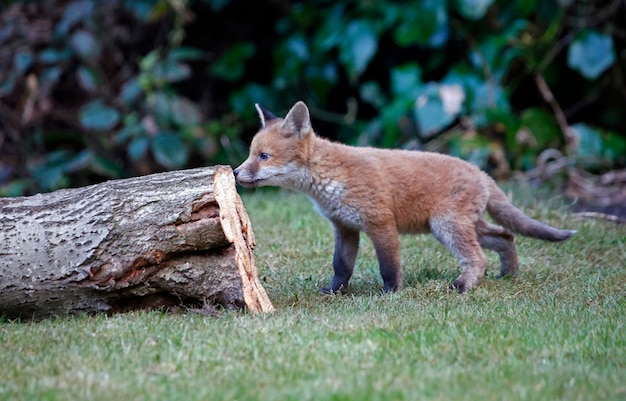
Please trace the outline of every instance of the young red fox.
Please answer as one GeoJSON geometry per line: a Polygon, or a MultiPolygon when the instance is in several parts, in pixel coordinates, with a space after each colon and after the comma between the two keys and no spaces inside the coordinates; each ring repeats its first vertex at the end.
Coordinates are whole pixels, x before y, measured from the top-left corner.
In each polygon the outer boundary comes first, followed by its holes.
{"type": "Polygon", "coordinates": [[[297,102],[283,120],[256,105],[263,126],[252,140],[249,157],[233,173],[243,187],[278,186],[299,190],[307,194],[315,204],[319,212],[333,223],[335,232],[334,275],[329,287],[321,291],[333,293],[346,288],[352,275],[359,244],[359,232],[364,231],[372,241],[376,252],[385,292],[399,290],[402,285],[402,277],[398,235],[402,233],[431,233],[457,257],[463,272],[451,285],[461,293],[471,289],[486,272],[486,261],[481,248],[497,251],[500,258],[501,276],[512,275],[519,271],[513,232],[549,241],[562,241],[570,237],[575,231],[557,229],[529,217],[512,205],[493,179],[472,164],[451,156],[428,152],[354,147],[332,142],[316,136],[311,125],[308,109],[303,102],[297,102]],[[486,210],[501,227],[491,224],[480,216],[486,210]]]}

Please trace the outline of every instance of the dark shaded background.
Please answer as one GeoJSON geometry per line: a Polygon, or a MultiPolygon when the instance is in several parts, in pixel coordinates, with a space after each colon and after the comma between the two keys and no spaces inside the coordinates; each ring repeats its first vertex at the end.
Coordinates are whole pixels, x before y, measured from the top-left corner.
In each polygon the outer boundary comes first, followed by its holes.
{"type": "Polygon", "coordinates": [[[353,144],[433,150],[450,153],[476,163],[499,179],[525,174],[530,180],[554,182],[570,196],[604,209],[626,200],[626,125],[626,3],[622,1],[515,0],[378,2],[181,0],[45,1],[3,1],[0,13],[0,196],[16,196],[167,170],[224,163],[236,165],[245,157],[247,145],[259,125],[253,105],[257,102],[281,115],[297,100],[304,100],[310,108],[318,134],[353,144]],[[459,109],[449,112],[444,93],[452,88],[464,96],[459,109]]]}

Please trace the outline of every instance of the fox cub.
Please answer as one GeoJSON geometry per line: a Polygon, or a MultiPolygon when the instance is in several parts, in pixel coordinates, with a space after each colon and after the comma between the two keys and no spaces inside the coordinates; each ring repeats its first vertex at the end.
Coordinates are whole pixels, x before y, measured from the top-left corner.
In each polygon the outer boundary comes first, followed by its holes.
{"type": "Polygon", "coordinates": [[[458,158],[430,152],[353,147],[332,142],[317,136],[312,129],[308,108],[303,102],[297,102],[283,119],[256,105],[263,126],[252,140],[249,156],[234,172],[237,180],[243,187],[278,186],[298,190],[307,194],[321,213],[334,224],[335,248],[333,262],[334,276],[329,286],[321,291],[332,293],[345,289],[353,273],[361,230],[369,236],[375,248],[385,292],[398,290],[403,286],[398,235],[404,233],[430,233],[453,253],[461,264],[462,272],[452,285],[460,294],[470,289],[485,275],[486,261],[482,248],[497,251],[500,259],[500,276],[513,275],[518,271],[518,261],[513,233],[549,241],[564,241],[575,231],[557,229],[529,217],[513,206],[494,180],[475,166],[458,158]],[[501,227],[487,222],[481,215],[485,210],[501,227]]]}

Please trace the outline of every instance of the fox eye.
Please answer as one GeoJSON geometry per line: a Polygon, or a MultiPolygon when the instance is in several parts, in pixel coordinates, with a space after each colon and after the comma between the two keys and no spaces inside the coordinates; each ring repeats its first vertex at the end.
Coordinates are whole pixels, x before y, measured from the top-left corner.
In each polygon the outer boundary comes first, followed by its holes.
{"type": "Polygon", "coordinates": [[[271,156],[267,153],[263,152],[261,153],[260,153],[258,158],[259,158],[260,161],[267,161],[270,157],[271,156]]]}

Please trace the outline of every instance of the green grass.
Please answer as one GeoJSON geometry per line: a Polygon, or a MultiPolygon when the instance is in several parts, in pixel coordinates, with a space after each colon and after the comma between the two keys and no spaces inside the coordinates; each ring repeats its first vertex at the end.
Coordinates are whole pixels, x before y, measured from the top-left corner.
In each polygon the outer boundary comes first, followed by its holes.
{"type": "Polygon", "coordinates": [[[626,228],[599,221],[571,221],[559,199],[544,196],[539,201],[525,190],[517,191],[517,202],[527,213],[557,226],[580,230],[569,242],[554,244],[518,237],[521,272],[516,279],[496,280],[497,258],[489,253],[490,272],[479,288],[460,296],[446,289],[460,271],[454,258],[430,236],[402,237],[405,289],[397,294],[378,295],[382,285],[372,246],[364,236],[350,291],[342,296],[322,296],[316,290],[330,281],[333,242],[331,225],[316,215],[306,197],[285,192],[261,191],[243,196],[258,240],[255,252],[260,277],[277,310],[264,316],[228,311],[215,318],[192,313],[139,312],[108,317],[104,315],[60,318],[39,322],[0,322],[0,400],[493,400],[626,400],[626,228]]]}

